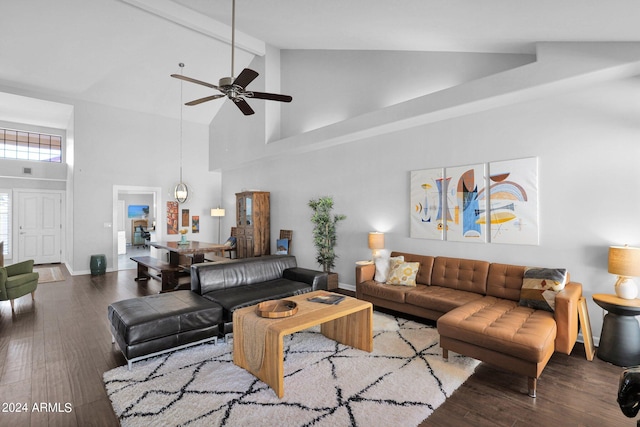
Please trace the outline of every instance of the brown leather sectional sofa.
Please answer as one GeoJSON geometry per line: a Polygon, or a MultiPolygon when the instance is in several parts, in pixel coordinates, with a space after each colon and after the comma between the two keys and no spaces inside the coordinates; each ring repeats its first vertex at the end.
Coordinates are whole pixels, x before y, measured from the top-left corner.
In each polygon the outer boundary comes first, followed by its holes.
{"type": "Polygon", "coordinates": [[[356,296],[377,306],[436,321],[444,358],[448,358],[448,350],[480,360],[528,377],[528,394],[534,398],[536,393],[536,382],[554,351],[570,354],[578,335],[578,305],[582,292],[582,284],[568,281],[563,290],[556,295],[554,312],[519,306],[520,292],[526,267],[447,257],[438,257],[392,252],[391,257],[404,256],[405,262],[419,262],[420,266],[416,278],[416,286],[402,286],[385,284],[374,281],[375,264],[356,265],[356,296]]]}

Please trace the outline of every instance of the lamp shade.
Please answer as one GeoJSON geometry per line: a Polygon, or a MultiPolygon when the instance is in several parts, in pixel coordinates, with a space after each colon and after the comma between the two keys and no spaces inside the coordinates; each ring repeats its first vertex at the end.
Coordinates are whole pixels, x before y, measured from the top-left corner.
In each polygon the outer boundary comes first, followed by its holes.
{"type": "Polygon", "coordinates": [[[368,237],[368,245],[369,249],[375,250],[384,248],[384,233],[378,232],[369,232],[368,237]]]}
{"type": "Polygon", "coordinates": [[[635,248],[627,246],[612,246],[609,248],[608,263],[608,272],[614,274],[621,276],[630,277],[640,276],[640,248],[635,248]]]}
{"type": "Polygon", "coordinates": [[[225,215],[225,209],[219,208],[212,208],[211,211],[211,216],[216,217],[224,217],[225,215]]]}

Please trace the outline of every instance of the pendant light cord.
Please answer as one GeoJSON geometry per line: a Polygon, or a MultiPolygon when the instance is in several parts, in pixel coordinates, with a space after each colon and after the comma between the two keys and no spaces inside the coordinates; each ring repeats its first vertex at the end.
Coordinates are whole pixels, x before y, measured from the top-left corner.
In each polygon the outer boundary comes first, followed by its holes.
{"type": "MultiPolygon", "coordinates": [[[[180,86],[180,184],[184,183],[183,182],[182,175],[182,170],[183,156],[182,151],[183,151],[182,147],[183,143],[183,82],[181,79],[180,86]]],[[[184,63],[179,63],[181,76],[183,75],[183,71],[184,63]]]]}

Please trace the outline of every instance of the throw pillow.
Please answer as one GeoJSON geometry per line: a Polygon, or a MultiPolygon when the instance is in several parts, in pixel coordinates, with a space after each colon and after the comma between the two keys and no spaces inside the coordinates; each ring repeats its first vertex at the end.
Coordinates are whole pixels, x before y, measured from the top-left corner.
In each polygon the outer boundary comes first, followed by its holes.
{"type": "Polygon", "coordinates": [[[567,279],[567,269],[537,268],[527,267],[525,270],[519,305],[536,309],[540,309],[552,312],[555,310],[555,298],[557,293],[564,289],[567,279]]]}
{"type": "Polygon", "coordinates": [[[391,269],[389,273],[389,277],[386,283],[394,285],[411,286],[416,286],[416,277],[420,266],[420,262],[403,262],[399,263],[396,263],[391,269]]]}
{"type": "Polygon", "coordinates": [[[235,246],[236,242],[236,237],[230,236],[224,244],[224,246],[231,247],[235,246]]]}
{"type": "Polygon", "coordinates": [[[404,261],[404,256],[399,256],[397,257],[385,257],[375,258],[374,261],[376,269],[374,279],[377,282],[384,283],[386,282],[391,268],[395,263],[404,261]]]}

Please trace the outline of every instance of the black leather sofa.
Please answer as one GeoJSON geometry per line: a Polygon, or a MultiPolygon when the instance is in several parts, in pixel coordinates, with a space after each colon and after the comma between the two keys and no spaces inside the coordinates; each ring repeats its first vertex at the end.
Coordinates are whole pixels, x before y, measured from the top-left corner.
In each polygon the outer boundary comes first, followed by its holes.
{"type": "Polygon", "coordinates": [[[297,267],[295,256],[266,256],[255,258],[234,260],[221,263],[204,263],[191,265],[191,289],[141,297],[115,302],[108,307],[108,315],[113,341],[117,343],[131,368],[133,362],[181,348],[217,339],[221,335],[226,336],[232,332],[233,310],[256,304],[265,300],[278,299],[327,288],[327,273],[297,267]]]}
{"type": "Polygon", "coordinates": [[[215,302],[223,307],[223,322],[220,326],[220,333],[226,337],[233,330],[232,325],[233,313],[236,309],[253,305],[266,300],[279,299],[314,291],[327,289],[327,273],[319,271],[297,267],[296,258],[290,255],[275,255],[236,260],[223,263],[207,263],[195,264],[191,266],[191,290],[209,300],[215,302]]]}

